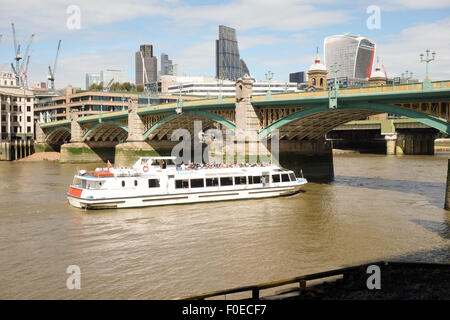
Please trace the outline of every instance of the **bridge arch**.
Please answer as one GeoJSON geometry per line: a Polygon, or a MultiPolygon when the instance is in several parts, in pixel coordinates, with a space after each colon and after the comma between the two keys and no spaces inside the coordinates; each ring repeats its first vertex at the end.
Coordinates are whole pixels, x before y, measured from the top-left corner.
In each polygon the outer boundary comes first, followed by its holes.
{"type": "Polygon", "coordinates": [[[206,118],[213,121],[218,123],[231,130],[234,132],[235,130],[235,124],[228,120],[218,115],[203,111],[197,110],[190,111],[186,111],[180,114],[176,114],[176,113],[168,115],[162,118],[156,122],[147,129],[143,135],[144,140],[148,138],[153,132],[165,124],[169,121],[173,120],[180,117],[187,116],[195,117],[206,118]]]}
{"type": "Polygon", "coordinates": [[[443,132],[450,134],[450,124],[445,120],[429,115],[425,113],[405,108],[386,104],[374,103],[356,103],[354,104],[347,104],[339,105],[337,109],[331,109],[327,106],[314,107],[298,111],[276,121],[264,128],[259,132],[259,137],[264,138],[274,130],[289,124],[294,121],[313,117],[320,118],[320,116],[332,113],[338,114],[339,112],[348,114],[348,117],[343,117],[341,121],[336,120],[331,127],[324,126],[324,134],[332,129],[349,121],[356,120],[364,116],[380,113],[389,113],[394,114],[412,119],[443,132]]]}
{"type": "Polygon", "coordinates": [[[102,121],[89,128],[84,134],[81,141],[98,141],[100,138],[103,141],[125,140],[128,134],[128,126],[124,123],[117,121],[102,121]]]}
{"type": "Polygon", "coordinates": [[[61,143],[69,139],[70,139],[71,133],[71,132],[70,128],[66,127],[56,127],[49,131],[45,137],[45,142],[50,143],[61,143]]]}

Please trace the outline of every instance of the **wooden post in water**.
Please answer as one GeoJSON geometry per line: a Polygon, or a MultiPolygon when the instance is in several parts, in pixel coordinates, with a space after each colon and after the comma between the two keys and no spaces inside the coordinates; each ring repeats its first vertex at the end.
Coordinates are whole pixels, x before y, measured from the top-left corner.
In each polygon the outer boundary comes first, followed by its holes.
{"type": "Polygon", "coordinates": [[[445,203],[444,207],[446,210],[450,210],[450,159],[448,159],[448,163],[447,178],[446,188],[445,197],[445,203]]]}
{"type": "Polygon", "coordinates": [[[14,161],[15,160],[17,160],[18,156],[18,149],[17,138],[14,143],[15,155],[14,161]]]}

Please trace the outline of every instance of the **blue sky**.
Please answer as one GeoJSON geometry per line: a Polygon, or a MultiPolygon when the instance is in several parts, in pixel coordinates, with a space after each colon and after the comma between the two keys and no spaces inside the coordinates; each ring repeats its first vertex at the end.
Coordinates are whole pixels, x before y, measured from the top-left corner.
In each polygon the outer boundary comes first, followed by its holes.
{"type": "Polygon", "coordinates": [[[0,33],[3,37],[0,47],[0,66],[8,61],[3,70],[8,70],[14,54],[11,29],[11,22],[15,23],[18,41],[24,48],[31,33],[36,33],[29,69],[29,82],[46,81],[48,65],[54,60],[58,39],[62,40],[62,48],[56,73],[56,86],[60,88],[70,84],[84,88],[84,77],[86,72],[97,72],[103,69],[122,69],[128,72],[130,81],[134,82],[134,53],[143,42],[152,44],[159,63],[160,53],[165,52],[179,67],[179,74],[215,76],[215,42],[220,24],[236,28],[241,57],[245,60],[253,77],[260,80],[268,70],[273,71],[275,80],[287,81],[289,72],[305,70],[313,63],[316,46],[322,54],[324,36],[346,33],[364,35],[377,43],[377,53],[389,76],[397,76],[406,70],[413,71],[415,76],[421,80],[424,76],[425,65],[419,62],[419,54],[429,48],[437,52],[437,60],[430,65],[431,78],[436,80],[450,79],[450,0],[343,1],[321,0],[309,1],[283,0],[275,1],[253,0],[227,1],[138,0],[126,1],[76,1],[24,0],[20,1],[0,0],[0,33]],[[365,12],[369,5],[377,5],[381,11],[380,29],[368,29],[366,22],[370,15],[365,12]],[[80,29],[69,30],[67,21],[71,14],[66,11],[70,5],[76,5],[80,10],[80,29]]]}

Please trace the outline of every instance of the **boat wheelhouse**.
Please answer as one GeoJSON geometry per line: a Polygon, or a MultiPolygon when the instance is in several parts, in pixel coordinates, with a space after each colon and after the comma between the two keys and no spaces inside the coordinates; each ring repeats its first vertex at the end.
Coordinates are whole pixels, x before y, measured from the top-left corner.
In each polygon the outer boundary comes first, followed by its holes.
{"type": "Polygon", "coordinates": [[[69,203],[75,207],[87,209],[140,207],[213,201],[250,199],[294,194],[300,190],[301,186],[308,182],[303,178],[296,178],[294,172],[274,165],[249,164],[239,165],[213,165],[203,164],[175,165],[175,157],[142,157],[130,168],[113,168],[108,164],[108,168],[98,168],[94,171],[80,170],[76,175],[67,195],[69,203]]]}

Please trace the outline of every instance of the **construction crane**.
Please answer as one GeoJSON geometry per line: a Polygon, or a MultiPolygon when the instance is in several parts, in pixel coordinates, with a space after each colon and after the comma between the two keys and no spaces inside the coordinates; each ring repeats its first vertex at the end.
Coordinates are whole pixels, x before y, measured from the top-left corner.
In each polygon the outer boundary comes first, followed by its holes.
{"type": "Polygon", "coordinates": [[[50,84],[49,91],[51,91],[55,90],[54,82],[55,80],[55,75],[57,63],[58,57],[60,50],[61,39],[60,41],[59,39],[57,50],[53,68],[53,70],[50,65],[48,68],[49,70],[48,81],[50,81],[50,84]]]}
{"type": "Polygon", "coordinates": [[[22,73],[24,77],[24,87],[27,88],[28,88],[28,68],[31,55],[31,52],[29,56],[28,54],[26,65],[24,70],[22,67],[22,73]]]}
{"type": "Polygon", "coordinates": [[[23,79],[21,75],[21,71],[23,68],[24,61],[23,58],[28,56],[28,53],[34,37],[35,35],[33,34],[31,35],[26,48],[24,56],[21,55],[20,50],[21,49],[20,44],[17,43],[15,28],[14,23],[11,23],[14,43],[15,56],[14,57],[15,63],[15,67],[11,62],[12,69],[16,77],[18,85],[23,85],[23,79]],[[22,59],[22,65],[20,62],[22,59]]]}
{"type": "Polygon", "coordinates": [[[382,66],[385,76],[386,79],[388,79],[387,73],[385,68],[384,63],[382,66]]]}
{"type": "Polygon", "coordinates": [[[107,85],[103,90],[104,92],[108,92],[109,91],[112,84],[114,80],[114,78],[112,78],[107,85]]]}

